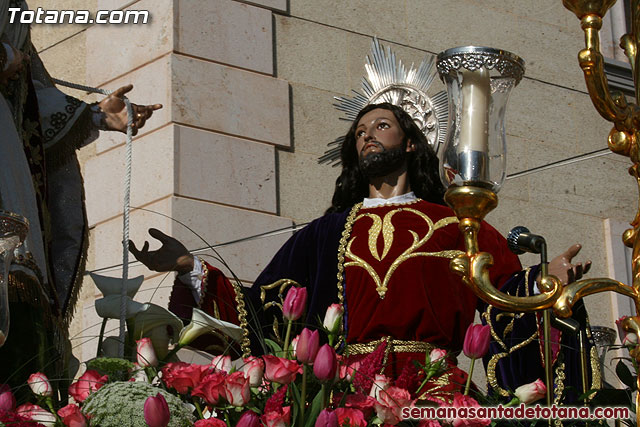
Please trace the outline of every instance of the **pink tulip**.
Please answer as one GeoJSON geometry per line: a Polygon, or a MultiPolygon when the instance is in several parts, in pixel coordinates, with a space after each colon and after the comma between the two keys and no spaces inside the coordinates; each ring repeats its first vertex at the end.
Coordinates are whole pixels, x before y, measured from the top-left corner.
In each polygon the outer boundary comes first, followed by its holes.
{"type": "Polygon", "coordinates": [[[300,334],[296,349],[296,357],[299,362],[306,364],[312,364],[316,357],[319,347],[319,334],[317,330],[311,331],[305,327],[300,334]]]}
{"type": "Polygon", "coordinates": [[[78,406],[74,404],[70,404],[58,410],[58,414],[62,420],[65,426],[70,427],[87,427],[87,420],[83,414],[78,406]]]}
{"type": "Polygon", "coordinates": [[[152,342],[150,338],[143,338],[137,341],[137,362],[141,367],[158,366],[158,359],[155,352],[152,342]]]}
{"type": "Polygon", "coordinates": [[[211,363],[215,371],[221,371],[227,373],[231,371],[232,367],[231,357],[227,355],[225,356],[223,355],[213,356],[211,363]]]}
{"type": "Polygon", "coordinates": [[[10,388],[7,384],[0,384],[0,411],[5,411],[9,412],[14,410],[16,406],[16,400],[10,388]]]}
{"type": "Polygon", "coordinates": [[[294,287],[296,286],[290,288],[285,298],[283,305],[283,317],[288,320],[295,321],[301,317],[305,309],[307,298],[307,289],[302,287],[294,287]]]}
{"type": "Polygon", "coordinates": [[[56,421],[56,417],[52,414],[41,407],[37,405],[26,403],[16,408],[16,413],[21,416],[30,420],[34,421],[47,427],[54,427],[56,421]]]}
{"type": "Polygon", "coordinates": [[[170,418],[170,413],[168,405],[164,396],[159,392],[155,397],[151,396],[147,398],[144,404],[144,417],[146,422],[149,427],[165,427],[169,424],[170,418]]]}
{"type": "Polygon", "coordinates": [[[541,379],[537,379],[536,381],[528,384],[523,385],[517,388],[514,393],[521,403],[528,404],[535,402],[540,399],[546,396],[546,386],[541,379]]]}
{"type": "Polygon", "coordinates": [[[232,405],[237,407],[241,407],[247,404],[250,399],[250,383],[248,378],[246,378],[243,372],[237,371],[227,376],[225,380],[224,389],[224,394],[227,401],[232,405]]]}
{"type": "Polygon", "coordinates": [[[94,370],[87,370],[77,381],[69,386],[69,394],[74,398],[76,402],[83,402],[88,397],[90,393],[99,389],[106,383],[108,379],[107,375],[100,376],[98,372],[94,370]]]}
{"type": "Polygon", "coordinates": [[[338,332],[340,328],[342,319],[344,314],[344,307],[340,304],[331,304],[328,308],[325,314],[323,325],[329,332],[334,334],[338,332]]]}
{"type": "Polygon", "coordinates": [[[236,427],[261,427],[260,416],[251,410],[246,410],[242,415],[236,424],[236,427]]]}
{"type": "Polygon", "coordinates": [[[315,427],[339,427],[338,421],[338,417],[336,413],[327,409],[323,409],[320,413],[315,423],[315,427]]]}
{"type": "Polygon", "coordinates": [[[263,358],[265,362],[265,371],[264,376],[266,380],[282,384],[288,384],[293,381],[300,370],[300,367],[297,362],[270,355],[265,355],[263,358]]]}
{"type": "Polygon", "coordinates": [[[335,350],[327,344],[325,344],[319,349],[315,359],[313,367],[314,375],[321,381],[331,381],[335,378],[337,369],[337,358],[335,350]]]}
{"type": "Polygon", "coordinates": [[[42,373],[38,372],[33,374],[28,378],[27,382],[33,393],[37,396],[49,397],[53,395],[53,390],[51,385],[46,375],[42,373]]]}
{"type": "Polygon", "coordinates": [[[262,382],[262,378],[264,373],[265,365],[263,360],[259,358],[252,356],[244,359],[244,363],[241,370],[250,381],[250,385],[253,387],[258,387],[262,382]]]}
{"type": "Polygon", "coordinates": [[[463,345],[463,351],[466,356],[470,358],[482,358],[487,352],[489,347],[490,337],[490,326],[488,325],[471,324],[467,329],[463,345]]]}

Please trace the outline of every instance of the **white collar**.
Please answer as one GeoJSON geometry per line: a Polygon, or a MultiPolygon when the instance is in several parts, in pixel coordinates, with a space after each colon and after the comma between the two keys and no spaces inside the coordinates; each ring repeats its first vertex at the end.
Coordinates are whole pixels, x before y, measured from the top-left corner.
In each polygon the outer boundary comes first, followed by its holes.
{"type": "Polygon", "coordinates": [[[418,199],[412,191],[411,192],[386,199],[382,198],[364,198],[362,208],[369,208],[387,205],[394,204],[405,204],[413,202],[418,199]]]}

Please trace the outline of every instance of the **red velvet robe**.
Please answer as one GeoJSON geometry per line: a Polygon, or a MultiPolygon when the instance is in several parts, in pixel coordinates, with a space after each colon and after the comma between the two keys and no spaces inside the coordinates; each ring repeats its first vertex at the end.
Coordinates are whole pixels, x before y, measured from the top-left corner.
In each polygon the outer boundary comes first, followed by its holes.
{"type": "MultiPolygon", "coordinates": [[[[461,350],[466,328],[473,320],[478,299],[449,268],[451,253],[446,256],[439,251],[464,250],[464,242],[451,208],[420,200],[406,205],[377,207],[360,210],[352,230],[350,242],[345,258],[345,282],[346,310],[345,327],[348,343],[366,343],[388,335],[396,339],[430,342],[439,347],[454,351],[461,350]],[[393,263],[399,264],[389,275],[388,290],[383,300],[376,291],[375,275],[382,281],[393,263]],[[376,216],[381,226],[378,234],[370,229],[376,216]],[[369,265],[370,270],[355,264],[356,257],[369,265]],[[369,246],[370,237],[375,244],[376,250],[371,250],[369,246]],[[414,249],[409,248],[415,240],[419,243],[414,249]],[[400,260],[403,253],[408,257],[405,261],[400,260]],[[389,248],[385,249],[385,233],[389,248]],[[440,226],[443,221],[449,225],[440,226]]],[[[308,286],[310,295],[307,322],[313,327],[319,314],[321,318],[329,304],[338,301],[336,282],[338,239],[344,228],[345,213],[327,215],[315,221],[291,238],[278,253],[245,296],[252,302],[259,313],[261,304],[256,301],[261,286],[286,277],[308,286]]],[[[490,225],[483,223],[479,236],[479,248],[493,254],[495,263],[491,270],[493,284],[500,285],[521,268],[518,258],[508,250],[505,239],[490,225]]],[[[222,320],[237,322],[233,287],[217,268],[209,266],[209,277],[202,307],[212,315],[214,302],[218,306],[222,320]]],[[[190,290],[177,280],[170,303],[170,309],[183,318],[190,319],[190,307],[196,305],[190,290]]],[[[266,331],[270,329],[270,318],[261,315],[259,322],[266,331]]]]}

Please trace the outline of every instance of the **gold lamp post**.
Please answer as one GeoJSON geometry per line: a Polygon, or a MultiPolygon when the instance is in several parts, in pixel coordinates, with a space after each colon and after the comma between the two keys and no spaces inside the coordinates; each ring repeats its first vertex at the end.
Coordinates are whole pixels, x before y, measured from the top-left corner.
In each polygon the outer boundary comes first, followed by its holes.
{"type": "Polygon", "coordinates": [[[443,153],[440,157],[440,178],[448,189],[444,198],[459,218],[459,227],[465,239],[466,253],[453,259],[450,267],[462,276],[464,281],[478,297],[502,310],[521,312],[544,310],[545,358],[545,382],[547,386],[547,404],[551,403],[552,389],[550,333],[550,313],[549,309],[559,299],[562,288],[559,280],[546,274],[546,264],[542,271],[541,294],[529,297],[511,296],[496,289],[490,281],[489,270],[494,261],[489,253],[479,251],[477,237],[483,218],[497,206],[497,194],[506,176],[505,111],[510,92],[520,81],[524,73],[524,61],[512,53],[497,49],[482,47],[468,46],[446,50],[438,55],[437,67],[440,75],[447,85],[450,123],[443,153]]]}
{"type": "MultiPolygon", "coordinates": [[[[640,1],[636,0],[631,1],[631,33],[623,35],[621,45],[631,64],[635,88],[635,104],[628,104],[623,94],[609,91],[608,84],[604,71],[604,60],[600,50],[599,31],[602,25],[602,18],[617,0],[563,0],[563,4],[579,18],[585,35],[585,48],[578,53],[578,60],[584,74],[588,92],[595,107],[602,117],[615,124],[608,136],[608,146],[612,152],[629,157],[632,163],[629,171],[640,187],[640,153],[638,145],[638,132],[640,128],[640,86],[639,82],[637,50],[640,32],[640,1]]],[[[578,299],[589,294],[610,290],[626,295],[634,299],[636,310],[636,316],[627,318],[622,327],[629,332],[639,333],[640,327],[640,208],[631,224],[632,228],[625,231],[622,237],[624,245],[633,248],[632,261],[633,281],[631,286],[609,280],[586,280],[570,285],[556,304],[556,311],[565,314],[570,311],[571,305],[578,299]]],[[[640,350],[636,347],[630,352],[635,361],[640,363],[640,350]]],[[[636,412],[640,402],[640,393],[636,393],[636,412]]],[[[636,413],[637,423],[640,423],[640,413],[636,413]]],[[[636,385],[640,391],[640,376],[636,385]]]]}
{"type": "MultiPolygon", "coordinates": [[[[630,229],[621,236],[625,245],[633,248],[633,283],[628,285],[606,278],[584,279],[563,287],[557,278],[549,275],[543,265],[539,296],[517,297],[504,294],[495,288],[488,277],[493,260],[490,254],[478,251],[477,234],[482,220],[497,204],[497,193],[504,178],[504,163],[500,161],[501,151],[500,138],[504,144],[504,108],[509,90],[519,82],[523,72],[522,61],[511,53],[487,48],[467,47],[451,49],[440,54],[438,58],[438,70],[442,78],[447,81],[452,120],[444,153],[441,159],[441,178],[448,187],[445,199],[458,216],[460,229],[465,237],[466,253],[452,260],[451,268],[463,276],[464,281],[478,297],[500,309],[516,312],[528,312],[544,310],[546,336],[548,331],[550,308],[559,317],[570,317],[575,302],[588,295],[608,291],[616,292],[633,298],[636,308],[636,316],[627,318],[622,325],[625,331],[640,334],[640,207],[630,229]]],[[[604,71],[604,59],[600,52],[598,32],[602,24],[602,18],[616,0],[563,0],[564,6],[576,14],[584,31],[586,48],[579,52],[578,57],[592,102],[600,114],[615,125],[608,136],[608,146],[613,152],[630,157],[632,164],[629,170],[640,186],[640,150],[638,144],[640,125],[640,85],[636,54],[640,33],[640,0],[632,0],[632,31],[621,39],[621,44],[632,66],[636,88],[636,104],[628,104],[622,93],[610,93],[604,71]]],[[[631,351],[632,357],[640,364],[640,347],[631,351]]],[[[546,362],[547,374],[546,383],[550,384],[550,364],[546,362]]],[[[545,359],[549,360],[549,348],[545,347],[545,359]]],[[[640,401],[640,392],[636,396],[636,409],[640,401]]],[[[640,376],[637,385],[640,391],[640,376]]]]}

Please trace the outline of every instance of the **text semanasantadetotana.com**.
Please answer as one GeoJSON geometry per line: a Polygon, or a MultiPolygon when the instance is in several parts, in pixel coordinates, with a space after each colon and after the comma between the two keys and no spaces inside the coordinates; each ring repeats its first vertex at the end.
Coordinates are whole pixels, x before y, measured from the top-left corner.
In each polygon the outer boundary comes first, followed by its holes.
{"type": "Polygon", "coordinates": [[[624,407],[598,407],[594,408],[559,406],[553,405],[549,407],[539,405],[527,406],[521,404],[515,407],[505,407],[501,405],[492,407],[402,407],[402,418],[407,419],[530,419],[574,419],[578,420],[593,419],[628,419],[630,415],[629,409],[624,407]]]}
{"type": "Polygon", "coordinates": [[[147,24],[150,15],[148,10],[98,10],[94,18],[89,10],[46,10],[39,7],[35,10],[23,10],[17,7],[9,7],[9,23],[34,24],[137,24],[147,24]]]}

